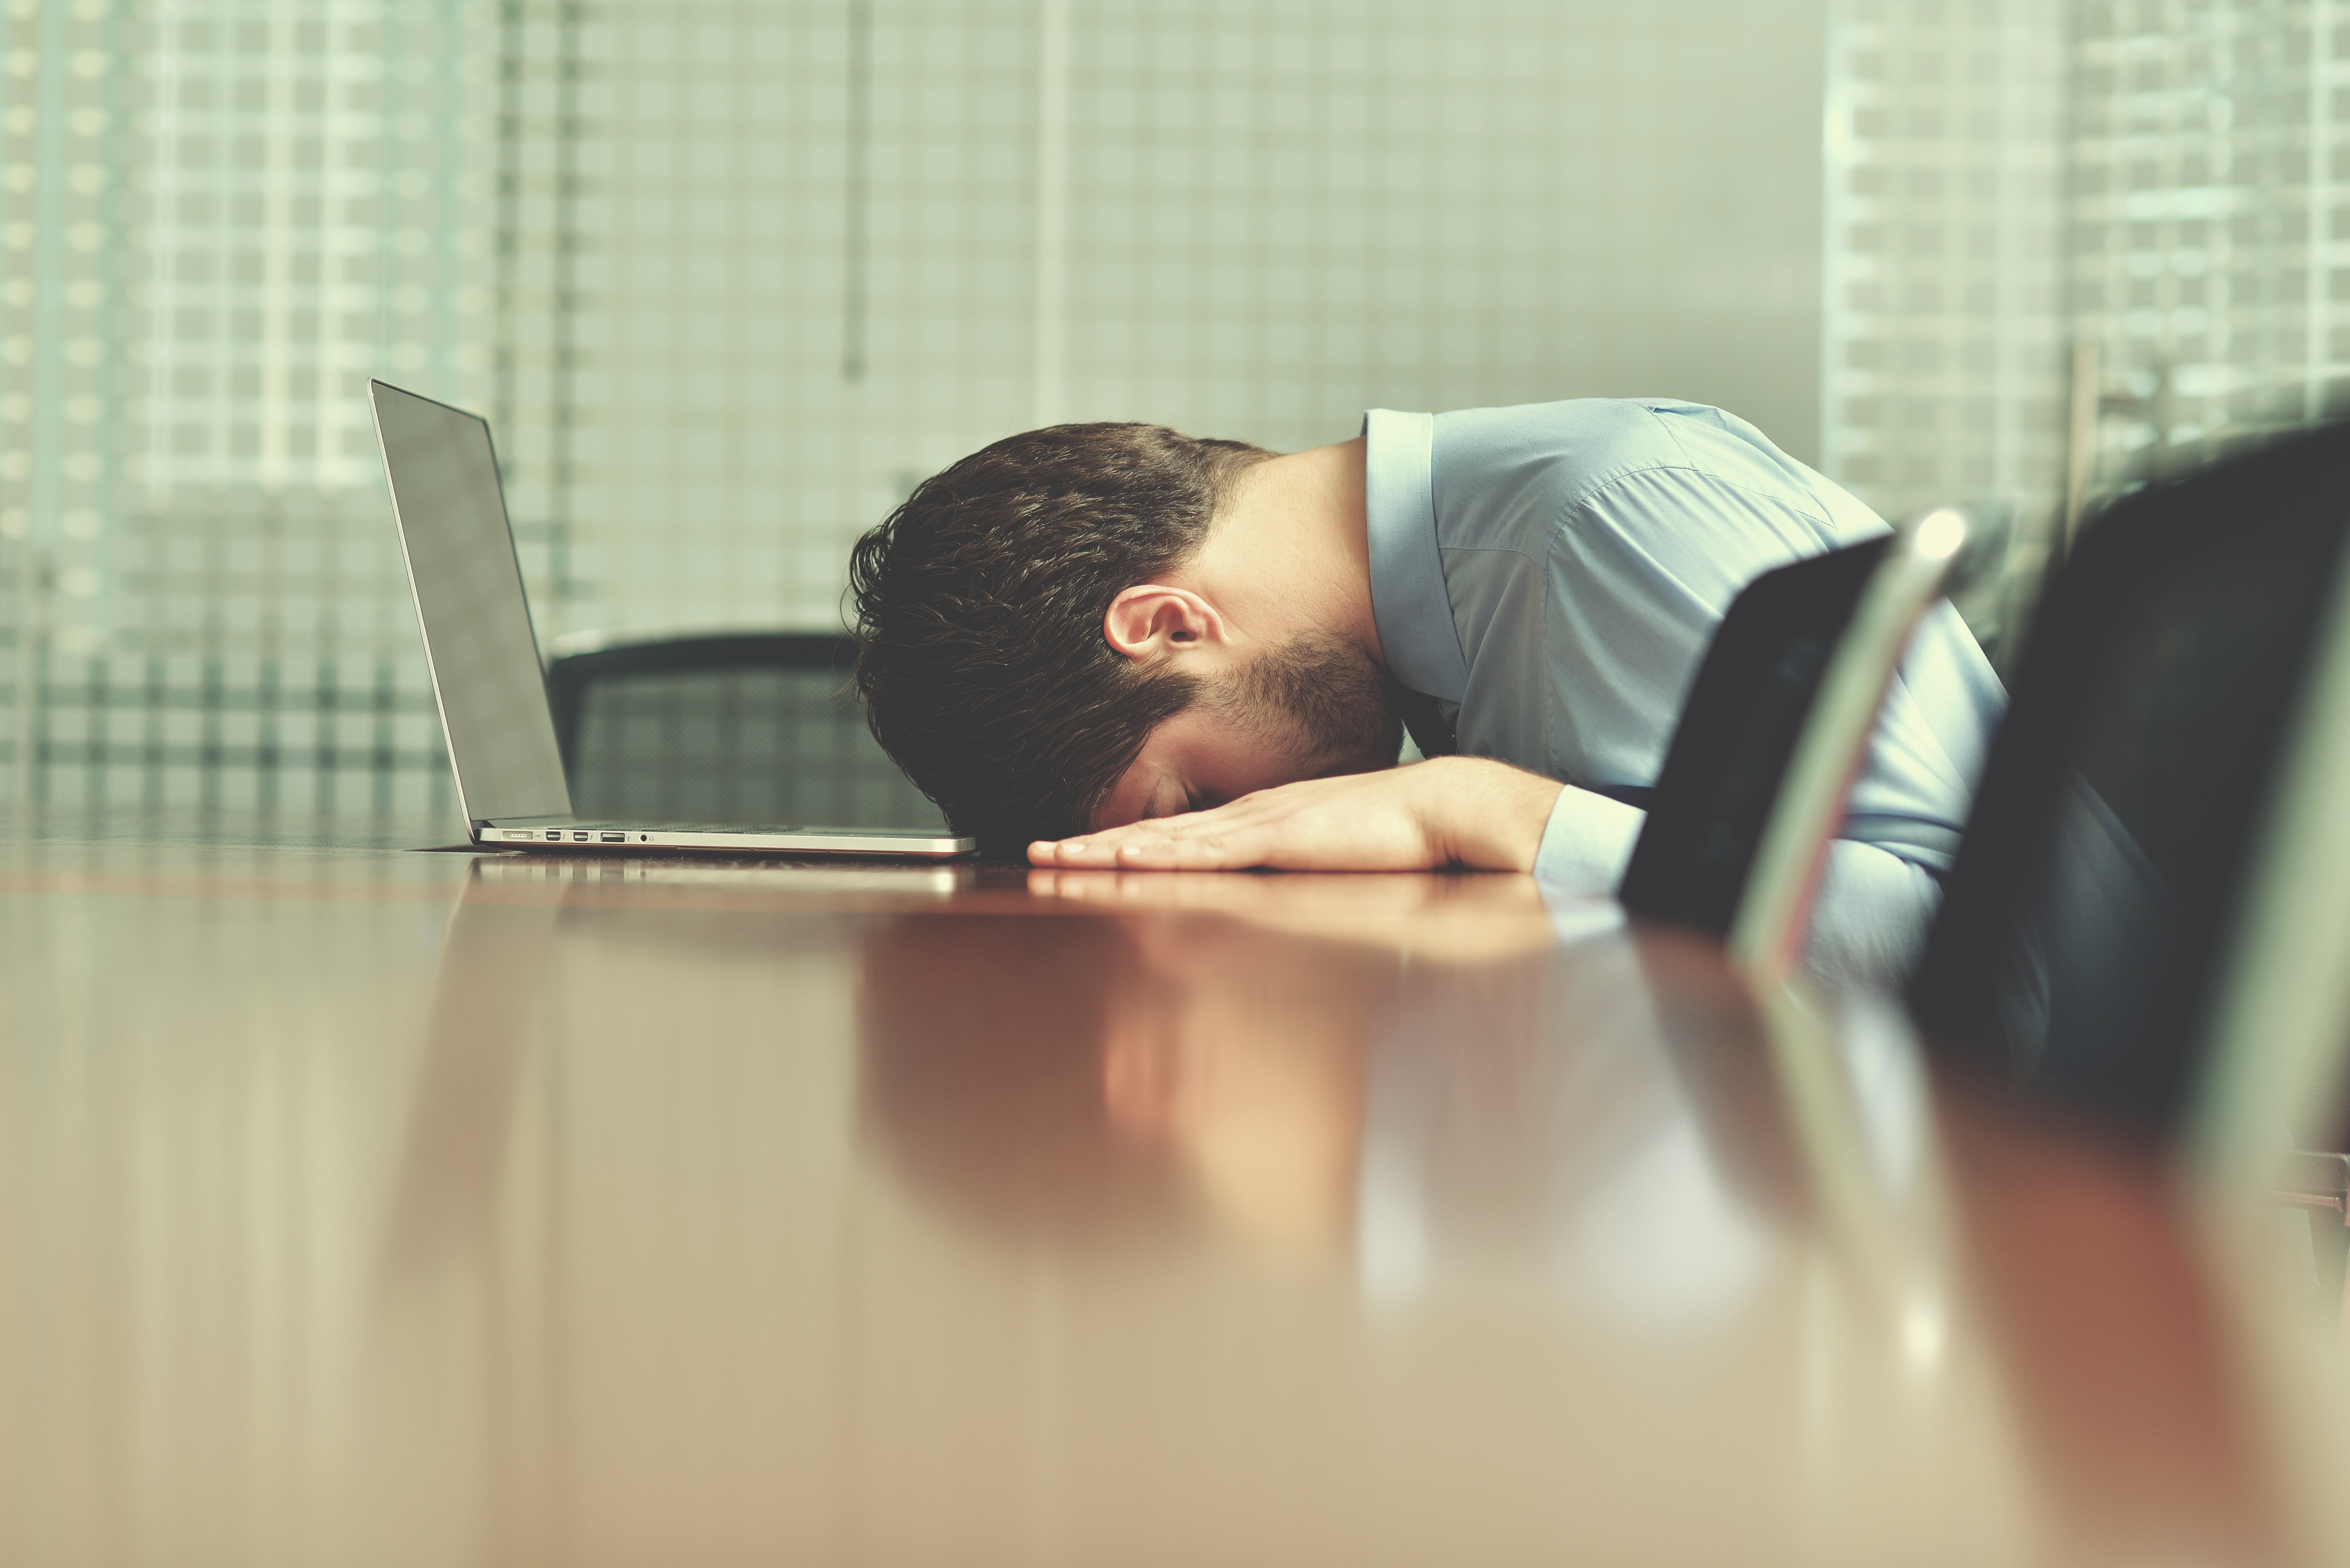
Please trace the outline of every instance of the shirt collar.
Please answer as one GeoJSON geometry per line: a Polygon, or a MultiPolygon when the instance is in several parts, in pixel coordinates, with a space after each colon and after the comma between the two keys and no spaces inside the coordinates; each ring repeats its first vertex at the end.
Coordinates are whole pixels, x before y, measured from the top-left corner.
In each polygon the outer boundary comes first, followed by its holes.
{"type": "Polygon", "coordinates": [[[1433,497],[1433,414],[1373,410],[1366,414],[1366,520],[1375,622],[1388,674],[1402,685],[1443,701],[1460,702],[1464,696],[1468,673],[1444,581],[1433,497]]]}

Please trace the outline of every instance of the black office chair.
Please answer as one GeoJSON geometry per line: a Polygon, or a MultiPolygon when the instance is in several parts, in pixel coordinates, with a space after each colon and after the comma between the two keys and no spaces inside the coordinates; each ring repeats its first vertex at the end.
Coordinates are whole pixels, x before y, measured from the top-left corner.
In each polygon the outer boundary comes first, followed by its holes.
{"type": "Polygon", "coordinates": [[[2009,716],[1994,743],[1939,914],[1908,992],[1911,1010],[1939,1058],[1991,1073],[2133,1137],[2160,1142],[2183,1130],[2212,1041],[2230,938],[2251,909],[2258,836],[2270,818],[2314,661],[2332,627],[2350,508],[2350,429],[2335,426],[2126,499],[2089,530],[2051,588],[2016,676],[2009,716]]]}
{"type": "Polygon", "coordinates": [[[546,671],[547,694],[576,814],[585,816],[827,826],[916,827],[940,826],[943,817],[873,741],[848,679],[855,646],[847,639],[821,634],[730,633],[591,646],[554,658],[546,671]]]}
{"type": "Polygon", "coordinates": [[[2099,1125],[2124,1140],[2178,1160],[2220,1192],[2255,1193],[2309,1210],[2322,1290],[2341,1301],[2350,1249],[2350,1165],[2340,1102],[2342,1053],[2350,1040],[2350,426],[2336,425],[2126,499],[2086,533],[2052,587],[2017,675],[2010,714],[1994,745],[1943,904],[1908,990],[1909,1006],[1935,1061],[2099,1125]]]}
{"type": "Polygon", "coordinates": [[[1726,941],[1750,971],[1773,979],[1794,968],[1802,944],[1812,893],[1888,685],[1921,614],[1960,566],[1970,528],[1956,509],[1940,509],[1884,537],[1767,572],[1742,591],[1717,628],[1682,709],[1617,896],[1627,915],[1684,926],[1726,941]]]}

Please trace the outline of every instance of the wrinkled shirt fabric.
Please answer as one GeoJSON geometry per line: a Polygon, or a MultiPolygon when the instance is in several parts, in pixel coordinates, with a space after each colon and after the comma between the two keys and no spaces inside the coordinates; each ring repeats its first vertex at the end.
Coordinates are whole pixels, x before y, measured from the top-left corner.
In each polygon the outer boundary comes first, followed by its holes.
{"type": "MultiPolygon", "coordinates": [[[[1669,400],[1582,400],[1435,414],[1372,410],[1365,417],[1367,514],[1375,620],[1390,676],[1436,701],[1463,754],[1492,756],[1566,784],[1544,828],[1535,874],[1554,893],[1611,892],[1619,881],[1644,814],[1605,793],[1654,785],[1684,697],[1716,626],[1738,592],[1766,570],[1889,532],[1869,507],[1778,448],[1751,424],[1714,407],[1669,400]]],[[[1847,919],[1867,942],[1907,949],[1931,909],[2005,696],[1995,674],[1955,610],[1939,602],[1921,622],[1882,711],[1848,805],[1814,919],[1816,939],[1847,919]]]]}

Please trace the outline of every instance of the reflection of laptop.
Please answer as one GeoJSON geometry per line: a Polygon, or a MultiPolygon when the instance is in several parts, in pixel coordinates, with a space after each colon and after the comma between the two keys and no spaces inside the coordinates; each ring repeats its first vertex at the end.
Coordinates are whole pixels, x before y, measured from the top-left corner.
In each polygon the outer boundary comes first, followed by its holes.
{"type": "Polygon", "coordinates": [[[487,424],[481,419],[374,380],[371,399],[448,748],[472,841],[502,847],[605,846],[734,854],[765,852],[944,857],[972,850],[975,841],[935,830],[577,820],[572,810],[487,424]]]}

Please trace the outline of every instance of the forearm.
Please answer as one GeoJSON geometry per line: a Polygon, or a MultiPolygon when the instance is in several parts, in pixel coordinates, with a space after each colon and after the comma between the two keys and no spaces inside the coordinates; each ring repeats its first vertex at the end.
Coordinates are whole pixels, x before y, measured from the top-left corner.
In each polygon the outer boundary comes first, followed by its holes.
{"type": "Polygon", "coordinates": [[[1546,826],[1564,788],[1558,782],[1490,758],[1454,756],[1412,764],[1410,768],[1436,863],[1523,872],[1535,871],[1546,826]]]}
{"type": "Polygon", "coordinates": [[[1835,987],[1889,988],[1901,982],[1918,950],[1940,896],[1939,883],[1926,869],[1874,845],[1840,838],[1832,843],[1813,908],[1804,951],[1804,968],[1816,980],[1835,987]]]}

